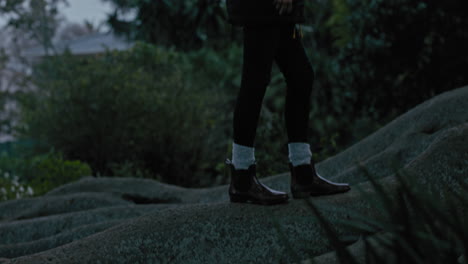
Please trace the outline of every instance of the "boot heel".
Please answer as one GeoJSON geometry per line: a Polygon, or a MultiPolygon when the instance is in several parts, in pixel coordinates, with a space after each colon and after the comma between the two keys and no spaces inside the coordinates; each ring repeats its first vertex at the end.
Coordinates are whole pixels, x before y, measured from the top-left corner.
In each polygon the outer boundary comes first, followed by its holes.
{"type": "Polygon", "coordinates": [[[293,198],[297,199],[301,199],[310,197],[310,192],[293,191],[291,191],[293,198]]]}
{"type": "Polygon", "coordinates": [[[242,203],[246,203],[248,199],[245,197],[238,196],[232,195],[230,195],[230,201],[233,202],[242,203]]]}

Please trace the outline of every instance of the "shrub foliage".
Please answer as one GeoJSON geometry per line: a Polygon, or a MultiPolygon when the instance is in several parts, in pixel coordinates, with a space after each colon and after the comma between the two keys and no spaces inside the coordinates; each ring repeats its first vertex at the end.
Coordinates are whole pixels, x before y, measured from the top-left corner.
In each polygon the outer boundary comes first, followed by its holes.
{"type": "Polygon", "coordinates": [[[180,60],[177,53],[157,48],[151,45],[138,44],[132,50],[123,52],[111,52],[95,57],[77,57],[67,54],[47,59],[36,68],[35,76],[37,91],[22,98],[23,112],[23,126],[21,131],[24,136],[35,138],[46,149],[51,146],[62,151],[68,159],[81,159],[91,165],[95,174],[106,175],[114,175],[113,171],[120,170],[116,164],[127,164],[145,169],[146,177],[151,177],[175,184],[186,185],[200,184],[201,172],[206,165],[205,160],[212,154],[207,152],[211,135],[214,130],[214,115],[216,109],[210,106],[210,97],[207,90],[201,90],[185,81],[181,69],[177,66],[180,60]]]}

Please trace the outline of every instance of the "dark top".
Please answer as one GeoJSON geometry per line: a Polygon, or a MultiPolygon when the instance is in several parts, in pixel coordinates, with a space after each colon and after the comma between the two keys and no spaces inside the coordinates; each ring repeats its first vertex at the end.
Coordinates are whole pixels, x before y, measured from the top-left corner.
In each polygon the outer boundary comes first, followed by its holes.
{"type": "Polygon", "coordinates": [[[292,12],[288,14],[284,13],[280,15],[274,4],[274,0],[226,0],[228,16],[228,22],[235,26],[258,25],[273,25],[291,23],[296,23],[300,24],[305,22],[304,13],[304,0],[293,0],[293,8],[292,12]]]}

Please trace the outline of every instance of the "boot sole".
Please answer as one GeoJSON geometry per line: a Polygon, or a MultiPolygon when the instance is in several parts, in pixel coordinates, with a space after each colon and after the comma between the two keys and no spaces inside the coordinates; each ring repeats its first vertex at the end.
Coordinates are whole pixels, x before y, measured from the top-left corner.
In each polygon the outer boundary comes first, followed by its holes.
{"type": "Polygon", "coordinates": [[[238,196],[234,195],[230,195],[230,201],[234,203],[249,203],[265,205],[271,205],[283,203],[287,201],[288,199],[275,200],[271,201],[267,201],[257,200],[246,197],[238,196]]]}

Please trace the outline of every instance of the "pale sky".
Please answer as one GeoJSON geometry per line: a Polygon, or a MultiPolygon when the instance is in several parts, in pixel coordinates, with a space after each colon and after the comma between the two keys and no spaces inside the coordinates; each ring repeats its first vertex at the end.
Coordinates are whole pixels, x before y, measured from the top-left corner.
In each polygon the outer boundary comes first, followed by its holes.
{"type": "Polygon", "coordinates": [[[106,19],[106,14],[112,12],[112,6],[108,2],[104,3],[100,0],[68,0],[69,6],[67,7],[63,7],[60,11],[67,19],[68,21],[73,22],[82,23],[85,19],[93,23],[91,24],[97,25],[106,19]]]}

